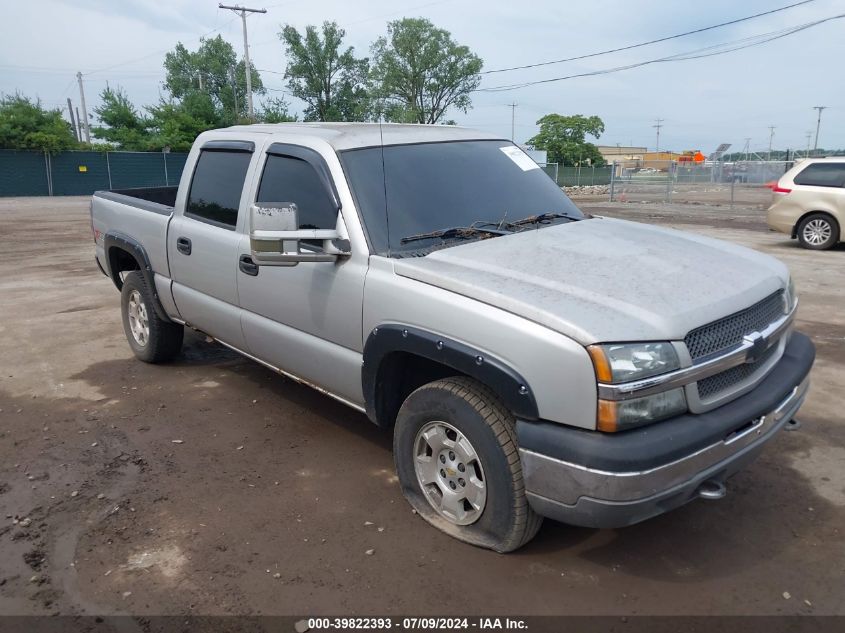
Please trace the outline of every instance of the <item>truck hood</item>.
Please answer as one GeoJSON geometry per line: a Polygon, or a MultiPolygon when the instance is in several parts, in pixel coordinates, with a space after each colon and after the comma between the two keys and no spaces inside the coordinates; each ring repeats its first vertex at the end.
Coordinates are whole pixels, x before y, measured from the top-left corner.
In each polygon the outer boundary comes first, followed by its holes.
{"type": "Polygon", "coordinates": [[[789,276],[786,266],[774,258],[731,243],[644,224],[606,218],[594,218],[453,246],[422,257],[393,260],[396,274],[466,296],[534,321],[587,345],[598,342],[616,342],[646,340],[680,340],[694,328],[743,309],[785,287],[789,276]]]}

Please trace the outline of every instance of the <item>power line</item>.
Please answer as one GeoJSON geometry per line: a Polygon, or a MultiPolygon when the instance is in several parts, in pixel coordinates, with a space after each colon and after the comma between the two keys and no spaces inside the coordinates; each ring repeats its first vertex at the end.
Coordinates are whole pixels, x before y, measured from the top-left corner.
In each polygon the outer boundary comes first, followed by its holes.
{"type": "Polygon", "coordinates": [[[788,5],[783,7],[722,23],[640,43],[603,51],[557,60],[536,63],[506,68],[483,71],[479,74],[490,74],[517,70],[521,70],[567,62],[580,60],[633,49],[684,37],[736,24],[810,3],[817,0],[804,0],[804,1],[788,5]]]}
{"type": "MultiPolygon", "coordinates": [[[[85,75],[89,75],[106,71],[122,66],[127,65],[169,52],[172,49],[164,49],[135,59],[129,60],[91,71],[82,74],[85,75]]],[[[211,30],[204,34],[186,41],[192,41],[201,40],[210,35],[225,28],[238,18],[232,18],[221,26],[211,30]]]]}
{"type": "Polygon", "coordinates": [[[716,56],[759,45],[776,40],[813,27],[829,21],[844,18],[845,14],[840,14],[797,26],[754,36],[694,50],[687,52],[626,65],[574,74],[566,76],[486,88],[477,88],[472,92],[500,92],[518,89],[524,87],[572,79],[613,73],[658,63],[689,60],[716,56]],[[723,50],[714,50],[722,47],[730,47],[723,50]]]}

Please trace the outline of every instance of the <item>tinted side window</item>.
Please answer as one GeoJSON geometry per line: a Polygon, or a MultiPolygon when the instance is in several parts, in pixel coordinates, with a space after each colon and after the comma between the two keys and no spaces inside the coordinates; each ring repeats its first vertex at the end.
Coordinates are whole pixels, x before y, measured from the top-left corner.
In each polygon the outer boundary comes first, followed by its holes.
{"type": "Polygon", "coordinates": [[[194,172],[187,204],[186,215],[231,228],[236,226],[239,205],[247,171],[252,154],[247,152],[217,151],[202,150],[194,172]]]}
{"type": "Polygon", "coordinates": [[[795,184],[804,185],[834,187],[841,187],[845,186],[845,163],[815,163],[808,166],[794,178],[795,184]]]}
{"type": "Polygon", "coordinates": [[[329,194],[314,168],[306,161],[288,156],[268,155],[259,187],[257,202],[294,202],[298,209],[300,229],[335,229],[337,222],[338,211],[329,194]]]}

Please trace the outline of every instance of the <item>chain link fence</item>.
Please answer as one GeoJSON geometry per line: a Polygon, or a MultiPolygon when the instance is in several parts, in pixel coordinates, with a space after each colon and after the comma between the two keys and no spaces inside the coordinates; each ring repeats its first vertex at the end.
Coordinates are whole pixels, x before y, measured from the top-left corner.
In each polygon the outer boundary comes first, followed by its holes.
{"type": "Polygon", "coordinates": [[[178,184],[188,154],[163,152],[106,152],[72,151],[53,153],[17,150],[0,150],[0,197],[27,196],[91,195],[95,190],[143,187],[169,186],[178,184]]]}
{"type": "Polygon", "coordinates": [[[791,161],[755,161],[687,163],[672,161],[650,161],[647,167],[632,167],[617,163],[612,164],[609,188],[610,201],[618,202],[685,203],[724,206],[767,207],[771,200],[771,184],[777,181],[795,163],[791,161]]]}

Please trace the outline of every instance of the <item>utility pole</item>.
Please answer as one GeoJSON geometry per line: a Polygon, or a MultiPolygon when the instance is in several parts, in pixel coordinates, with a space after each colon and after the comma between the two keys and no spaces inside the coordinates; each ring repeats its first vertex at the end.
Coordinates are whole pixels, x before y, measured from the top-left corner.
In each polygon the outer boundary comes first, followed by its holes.
{"type": "Polygon", "coordinates": [[[660,130],[663,126],[662,124],[665,119],[656,118],[656,124],[651,127],[656,128],[656,153],[659,153],[659,146],[660,130]]]}
{"type": "Polygon", "coordinates": [[[80,93],[80,98],[82,110],[82,117],[81,124],[83,128],[86,143],[90,143],[90,134],[88,118],[85,98],[82,77],[82,73],[77,71],[77,77],[80,93]]]}
{"type": "Polygon", "coordinates": [[[818,111],[817,125],[815,134],[814,153],[818,148],[818,141],[819,135],[820,123],[822,112],[828,106],[816,106],[812,107],[818,111]]]}
{"type": "Polygon", "coordinates": [[[808,158],[810,155],[810,145],[813,134],[813,132],[811,131],[807,131],[806,134],[807,144],[806,149],[805,158],[808,158]]]}
{"type": "Polygon", "coordinates": [[[247,13],[266,13],[267,9],[254,9],[238,6],[233,6],[225,5],[221,3],[218,8],[231,10],[236,13],[239,13],[242,19],[244,46],[244,54],[246,81],[246,86],[248,105],[248,116],[251,121],[254,120],[253,98],[252,94],[251,75],[251,66],[250,62],[246,18],[247,13]]]}
{"type": "Polygon", "coordinates": [[[515,142],[515,108],[519,105],[515,102],[507,105],[512,109],[511,133],[512,131],[511,138],[512,142],[515,142]]]}
{"type": "Polygon", "coordinates": [[[770,133],[769,144],[767,159],[769,161],[771,161],[772,148],[772,144],[774,135],[774,130],[777,128],[774,126],[769,126],[770,133]]]}
{"type": "Polygon", "coordinates": [[[235,68],[230,68],[229,74],[233,92],[234,110],[234,120],[237,121],[238,115],[238,101],[237,90],[236,75],[235,68]]]}
{"type": "Polygon", "coordinates": [[[71,100],[68,96],[67,101],[70,121],[73,128],[74,135],[78,143],[80,140],[79,133],[74,116],[74,114],[71,100]]]}

